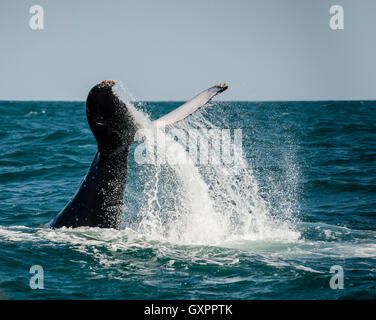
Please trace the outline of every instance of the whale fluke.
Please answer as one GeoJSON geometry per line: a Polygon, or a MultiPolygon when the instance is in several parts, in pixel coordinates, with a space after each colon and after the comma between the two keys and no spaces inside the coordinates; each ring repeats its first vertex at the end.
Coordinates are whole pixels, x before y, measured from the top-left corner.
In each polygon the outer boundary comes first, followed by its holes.
{"type": "Polygon", "coordinates": [[[197,95],[189,101],[184,104],[171,112],[160,118],[152,122],[159,128],[170,126],[186,118],[208,103],[212,99],[218,94],[226,90],[229,86],[225,83],[221,84],[218,84],[208,89],[203,91],[197,95]]]}
{"type": "MultiPolygon", "coordinates": [[[[105,80],[91,89],[87,98],[86,105],[87,118],[89,126],[97,142],[98,148],[88,172],[82,181],[75,195],[58,215],[44,227],[59,228],[63,227],[74,228],[83,226],[120,229],[126,181],[127,177],[130,147],[134,140],[137,128],[134,116],[130,110],[132,105],[128,105],[115,94],[112,89],[115,84],[114,80],[105,80]]],[[[207,103],[217,94],[227,89],[227,84],[220,84],[204,91],[174,111],[155,121],[159,126],[171,125],[185,118],[207,103]]]]}

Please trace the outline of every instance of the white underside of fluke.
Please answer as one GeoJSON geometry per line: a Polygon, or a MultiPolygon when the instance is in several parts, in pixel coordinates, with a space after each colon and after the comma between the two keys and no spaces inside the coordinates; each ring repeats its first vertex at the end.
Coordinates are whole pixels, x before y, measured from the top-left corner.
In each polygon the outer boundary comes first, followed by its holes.
{"type": "Polygon", "coordinates": [[[213,98],[218,94],[224,91],[228,88],[228,85],[224,83],[225,84],[219,84],[212,87],[202,92],[189,101],[184,104],[178,108],[169,113],[162,117],[152,122],[158,128],[167,127],[176,123],[184,119],[195,112],[209,102],[213,98]]]}

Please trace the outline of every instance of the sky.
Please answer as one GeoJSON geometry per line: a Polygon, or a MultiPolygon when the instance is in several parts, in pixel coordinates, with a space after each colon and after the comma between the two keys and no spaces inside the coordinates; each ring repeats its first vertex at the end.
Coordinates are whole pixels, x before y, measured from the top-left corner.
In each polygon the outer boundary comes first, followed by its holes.
{"type": "Polygon", "coordinates": [[[0,0],[0,100],[73,100],[84,101],[91,87],[105,79],[121,80],[129,94],[139,100],[163,101],[186,100],[203,90],[219,82],[226,82],[231,86],[219,99],[228,100],[270,101],[275,100],[355,100],[376,99],[376,0],[189,0],[112,0],[108,1],[80,0],[0,0]],[[332,30],[329,26],[330,15],[329,10],[332,5],[341,5],[344,10],[344,30],[332,30]],[[37,4],[44,8],[44,30],[34,30],[30,28],[30,7],[37,4]]]}

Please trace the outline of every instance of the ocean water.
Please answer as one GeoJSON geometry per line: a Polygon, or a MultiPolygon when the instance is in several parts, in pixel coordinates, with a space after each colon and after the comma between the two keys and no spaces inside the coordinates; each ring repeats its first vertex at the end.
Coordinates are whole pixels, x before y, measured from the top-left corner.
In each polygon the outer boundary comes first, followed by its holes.
{"type": "MultiPolygon", "coordinates": [[[[214,102],[176,127],[186,133],[196,130],[201,141],[210,141],[210,130],[229,129],[232,136],[237,128],[242,130],[242,154],[237,163],[156,163],[141,164],[135,161],[135,153],[142,140],[132,146],[124,208],[123,226],[121,230],[89,228],[51,230],[38,227],[56,216],[74,194],[86,172],[96,151],[96,144],[87,123],[84,102],[23,102],[1,101],[0,109],[0,298],[7,299],[343,299],[376,299],[376,102],[214,102]],[[38,264],[44,269],[44,289],[30,289],[30,268],[38,264]],[[343,289],[331,289],[331,266],[340,266],[343,271],[343,289]]],[[[182,104],[177,102],[133,102],[146,126],[149,120],[158,118],[182,104]]],[[[173,151],[173,156],[186,156],[187,150],[182,146],[173,151]]],[[[169,144],[176,141],[167,131],[164,136],[169,144]]]]}

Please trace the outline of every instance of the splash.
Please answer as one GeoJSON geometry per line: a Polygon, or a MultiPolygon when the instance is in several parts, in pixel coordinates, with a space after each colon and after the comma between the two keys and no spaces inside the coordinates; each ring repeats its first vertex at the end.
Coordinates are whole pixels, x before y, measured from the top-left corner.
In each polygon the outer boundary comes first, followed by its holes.
{"type": "MultiPolygon", "coordinates": [[[[145,144],[148,153],[153,155],[153,159],[166,159],[167,161],[156,161],[152,164],[144,164],[139,167],[138,183],[143,183],[143,196],[137,201],[141,201],[137,225],[132,227],[142,234],[153,239],[161,240],[181,244],[192,244],[215,245],[229,241],[239,240],[294,241],[298,239],[300,235],[295,229],[292,206],[286,204],[286,199],[280,202],[282,211],[276,214],[267,198],[263,196],[252,168],[244,156],[238,159],[235,169],[233,164],[220,163],[216,164],[197,165],[186,150],[186,146],[177,141],[171,131],[156,128],[148,116],[142,112],[136,109],[131,99],[125,95],[124,87],[120,84],[114,88],[114,92],[127,103],[140,128],[144,133],[145,144]],[[153,141],[161,141],[162,139],[168,147],[162,150],[154,147],[153,141]],[[146,135],[144,129],[149,129],[146,135]]],[[[202,111],[174,126],[180,130],[188,134],[194,130],[196,134],[193,139],[193,143],[203,142],[209,144],[212,137],[207,129],[219,129],[203,115],[202,111]]],[[[130,218],[125,216],[125,226],[131,225],[130,218]]]]}

